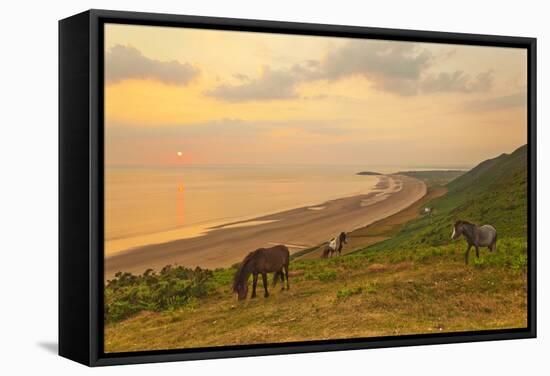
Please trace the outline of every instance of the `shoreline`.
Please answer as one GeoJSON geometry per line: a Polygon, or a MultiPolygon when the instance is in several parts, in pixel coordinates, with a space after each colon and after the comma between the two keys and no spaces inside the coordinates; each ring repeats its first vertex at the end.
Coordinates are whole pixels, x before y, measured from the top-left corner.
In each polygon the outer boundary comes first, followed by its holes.
{"type": "Polygon", "coordinates": [[[290,248],[291,254],[303,249],[315,246],[329,239],[341,231],[350,232],[397,213],[424,197],[427,191],[426,184],[420,180],[402,175],[382,175],[372,192],[335,199],[326,202],[283,211],[247,220],[228,223],[214,227],[202,236],[175,240],[160,244],[148,245],[107,256],[104,262],[106,279],[111,278],[118,271],[135,273],[139,274],[150,268],[157,270],[169,264],[176,264],[188,267],[200,267],[212,269],[230,266],[241,261],[246,254],[260,247],[267,247],[277,244],[285,244],[290,248]]]}
{"type": "Polygon", "coordinates": [[[258,219],[288,211],[303,208],[307,206],[312,210],[322,209],[322,205],[327,202],[347,197],[351,197],[363,194],[367,194],[375,190],[385,189],[387,184],[387,178],[382,174],[379,175],[375,184],[363,193],[363,189],[357,190],[356,192],[337,195],[331,195],[325,198],[288,205],[275,209],[260,211],[254,214],[250,214],[208,221],[199,222],[185,226],[168,228],[160,231],[108,238],[105,239],[104,246],[104,252],[105,258],[109,258],[115,255],[132,251],[144,247],[207,235],[211,231],[231,226],[250,225],[254,222],[263,222],[258,219]]]}

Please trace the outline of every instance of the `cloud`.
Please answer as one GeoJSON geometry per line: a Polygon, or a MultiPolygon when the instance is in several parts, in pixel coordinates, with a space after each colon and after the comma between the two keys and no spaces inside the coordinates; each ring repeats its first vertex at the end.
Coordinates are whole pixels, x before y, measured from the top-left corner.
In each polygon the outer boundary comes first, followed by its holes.
{"type": "Polygon", "coordinates": [[[452,73],[442,72],[437,75],[431,75],[425,78],[421,83],[420,87],[422,91],[427,93],[440,92],[462,92],[467,93],[485,91],[489,90],[492,86],[494,78],[491,70],[479,74],[473,79],[467,74],[462,71],[456,71],[452,73]]]}
{"type": "Polygon", "coordinates": [[[272,70],[269,66],[264,66],[259,77],[255,79],[239,79],[244,82],[235,85],[223,84],[207,92],[207,95],[227,101],[232,102],[255,100],[287,99],[296,97],[295,88],[295,78],[289,72],[282,70],[272,70]]]}
{"type": "Polygon", "coordinates": [[[256,78],[252,79],[242,73],[233,76],[241,82],[234,84],[223,84],[205,93],[219,99],[232,102],[258,100],[289,99],[297,97],[296,86],[301,83],[316,80],[335,80],[354,75],[362,75],[372,80],[377,88],[398,93],[402,95],[414,94],[416,90],[409,80],[417,80],[423,69],[427,67],[432,56],[427,50],[418,48],[415,44],[410,43],[375,41],[352,41],[327,55],[323,60],[307,60],[300,64],[296,64],[282,69],[273,69],[268,66],[263,67],[260,75],[256,78]]]}
{"type": "Polygon", "coordinates": [[[492,87],[493,79],[492,71],[481,73],[474,78],[462,71],[444,72],[429,75],[427,71],[439,60],[449,58],[455,51],[444,51],[441,56],[435,56],[428,50],[410,42],[370,41],[353,40],[327,54],[322,60],[309,60],[285,68],[273,69],[268,66],[263,67],[260,75],[255,79],[241,73],[233,76],[239,83],[221,85],[207,92],[206,94],[222,100],[233,102],[257,100],[289,99],[297,97],[296,87],[301,83],[317,80],[331,81],[354,76],[362,76],[371,82],[375,89],[403,96],[410,96],[422,93],[449,92],[461,92],[466,93],[486,91],[492,87]]]}
{"type": "Polygon", "coordinates": [[[322,62],[322,66],[325,78],[331,80],[357,75],[363,76],[373,83],[376,89],[404,96],[417,94],[418,90],[417,82],[420,78],[424,70],[430,66],[434,58],[431,52],[426,49],[420,48],[417,44],[402,42],[372,41],[351,41],[342,47],[327,55],[322,62]]]}
{"type": "Polygon", "coordinates": [[[207,95],[230,102],[236,102],[254,100],[263,100],[288,99],[298,97],[295,88],[298,83],[309,80],[319,76],[316,67],[310,60],[302,65],[297,64],[287,68],[274,70],[268,66],[264,66],[258,78],[252,79],[243,74],[237,74],[233,76],[240,82],[234,85],[228,84],[223,84],[207,92],[207,95]]]}
{"type": "Polygon", "coordinates": [[[483,100],[470,101],[465,103],[464,107],[469,110],[474,111],[491,111],[508,109],[513,108],[522,107],[527,105],[527,98],[526,93],[522,92],[504,96],[495,97],[483,100]]]}
{"type": "Polygon", "coordinates": [[[325,135],[333,136],[353,133],[354,129],[349,127],[349,124],[354,122],[357,119],[342,117],[341,118],[319,119],[299,119],[270,121],[263,121],[259,123],[261,126],[275,130],[282,128],[286,129],[290,129],[310,134],[325,135]]]}
{"type": "Polygon", "coordinates": [[[270,120],[253,121],[236,118],[221,118],[215,120],[197,123],[176,125],[157,125],[153,127],[135,124],[115,124],[109,128],[109,140],[122,139],[179,140],[184,139],[189,141],[203,139],[243,140],[269,135],[281,130],[292,130],[292,133],[308,134],[332,137],[347,134],[355,131],[347,125],[354,119],[344,118],[318,119],[270,120]]]}
{"type": "Polygon", "coordinates": [[[175,60],[167,61],[162,61],[149,58],[145,56],[137,49],[131,46],[115,45],[109,49],[105,57],[105,78],[108,83],[116,83],[128,79],[153,79],[167,84],[180,85],[186,85],[199,74],[199,69],[188,63],[181,63],[175,60]]]}
{"type": "Polygon", "coordinates": [[[177,125],[157,125],[153,127],[135,124],[116,124],[109,128],[110,136],[115,138],[119,136],[124,138],[149,139],[162,139],[195,138],[212,137],[237,138],[253,136],[265,131],[267,129],[265,124],[258,124],[240,119],[228,118],[223,118],[210,121],[198,123],[177,125]]]}
{"type": "Polygon", "coordinates": [[[175,131],[177,135],[185,137],[213,137],[228,139],[254,137],[266,131],[269,127],[261,123],[256,123],[236,118],[223,118],[206,122],[178,126],[175,131]]]}
{"type": "Polygon", "coordinates": [[[367,77],[376,77],[380,78],[384,77],[398,79],[417,79],[425,68],[429,66],[432,55],[428,50],[419,48],[415,43],[376,41],[352,41],[333,52],[328,54],[322,62],[323,68],[326,78],[331,79],[336,79],[347,76],[357,74],[363,75],[367,77]]]}

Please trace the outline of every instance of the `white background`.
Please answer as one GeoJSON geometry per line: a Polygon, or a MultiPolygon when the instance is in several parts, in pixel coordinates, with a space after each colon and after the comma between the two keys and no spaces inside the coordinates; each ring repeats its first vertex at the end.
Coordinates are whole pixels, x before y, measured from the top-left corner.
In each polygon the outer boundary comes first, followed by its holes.
{"type": "MultiPolygon", "coordinates": [[[[42,373],[61,375],[92,374],[239,374],[286,375],[301,374],[330,375],[352,372],[373,374],[472,375],[478,374],[495,375],[550,374],[550,330],[547,319],[549,314],[548,293],[550,279],[547,235],[549,176],[547,167],[550,163],[548,144],[547,115],[550,62],[548,51],[550,47],[550,29],[545,1],[440,1],[405,0],[401,1],[344,1],[254,0],[210,0],[176,1],[152,0],[110,1],[92,1],[48,2],[12,1],[3,3],[0,38],[1,64],[0,94],[2,98],[0,129],[0,166],[2,174],[0,185],[0,250],[2,254],[0,272],[0,373],[4,375],[42,373]],[[538,37],[538,164],[539,192],[538,299],[539,339],[309,354],[113,367],[90,369],[55,355],[57,346],[57,44],[57,20],[88,9],[97,8],[337,24],[538,37]]],[[[351,316],[341,320],[354,320],[351,316]]]]}

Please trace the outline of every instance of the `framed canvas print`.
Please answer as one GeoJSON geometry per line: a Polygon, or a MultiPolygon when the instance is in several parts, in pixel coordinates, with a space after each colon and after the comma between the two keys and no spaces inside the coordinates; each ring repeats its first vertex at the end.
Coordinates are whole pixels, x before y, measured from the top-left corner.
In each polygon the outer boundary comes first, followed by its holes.
{"type": "Polygon", "coordinates": [[[59,354],[87,365],[103,365],[524,338],[536,336],[535,308],[536,270],[535,206],[536,40],[532,38],[478,35],[95,10],[90,10],[59,22],[60,203],[59,292],[59,354]]]}

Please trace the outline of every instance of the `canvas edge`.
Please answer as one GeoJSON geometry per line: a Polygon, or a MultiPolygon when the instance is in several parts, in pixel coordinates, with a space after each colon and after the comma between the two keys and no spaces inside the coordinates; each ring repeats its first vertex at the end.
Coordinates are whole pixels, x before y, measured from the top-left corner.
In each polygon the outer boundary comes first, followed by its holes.
{"type": "Polygon", "coordinates": [[[59,296],[58,307],[58,327],[59,355],[86,365],[90,365],[90,340],[94,335],[90,330],[90,288],[92,281],[89,270],[90,250],[89,242],[90,238],[89,194],[91,190],[89,156],[89,115],[90,111],[89,102],[90,95],[89,88],[90,57],[89,50],[89,10],[60,21],[58,33],[59,43],[58,51],[59,65],[58,91],[59,109],[59,182],[59,203],[58,292],[59,296]]]}

